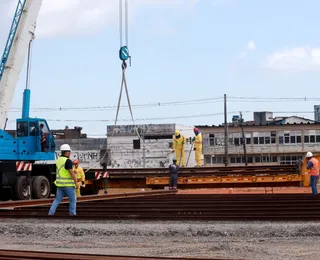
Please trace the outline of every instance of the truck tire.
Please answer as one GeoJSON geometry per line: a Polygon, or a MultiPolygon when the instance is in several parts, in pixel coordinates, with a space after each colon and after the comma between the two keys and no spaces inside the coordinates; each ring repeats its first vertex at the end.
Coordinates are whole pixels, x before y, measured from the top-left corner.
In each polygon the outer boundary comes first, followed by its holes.
{"type": "Polygon", "coordinates": [[[44,176],[37,176],[33,179],[32,186],[32,198],[37,199],[44,199],[49,197],[51,193],[51,188],[49,180],[44,176]]]}
{"type": "Polygon", "coordinates": [[[13,193],[13,199],[16,200],[26,200],[28,198],[28,194],[26,178],[25,176],[18,176],[16,182],[14,186],[13,193]]]}

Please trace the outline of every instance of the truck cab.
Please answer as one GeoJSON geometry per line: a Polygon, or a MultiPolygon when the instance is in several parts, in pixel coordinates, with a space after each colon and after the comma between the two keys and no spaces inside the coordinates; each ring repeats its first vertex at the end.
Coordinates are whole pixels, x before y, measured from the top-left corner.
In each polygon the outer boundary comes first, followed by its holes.
{"type": "Polygon", "coordinates": [[[55,160],[55,144],[53,136],[50,132],[49,127],[45,119],[35,118],[30,118],[24,119],[17,119],[17,149],[16,151],[18,156],[22,157],[26,156],[29,161],[46,160],[55,160]]]}
{"type": "Polygon", "coordinates": [[[11,161],[26,161],[51,160],[55,160],[55,144],[53,136],[50,132],[49,127],[45,119],[37,118],[23,118],[21,119],[17,119],[16,138],[15,138],[4,131],[0,129],[0,144],[1,150],[0,157],[0,161],[8,160],[11,161]]]}

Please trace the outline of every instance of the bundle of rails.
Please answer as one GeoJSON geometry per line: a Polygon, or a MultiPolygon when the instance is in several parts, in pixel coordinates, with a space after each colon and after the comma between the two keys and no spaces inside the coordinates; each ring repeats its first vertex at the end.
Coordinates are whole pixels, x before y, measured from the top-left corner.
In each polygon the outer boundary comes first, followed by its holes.
{"type": "MultiPolygon", "coordinates": [[[[187,194],[176,194],[159,196],[130,198],[78,203],[77,208],[77,214],[76,218],[91,220],[104,220],[108,219],[121,220],[129,219],[144,220],[184,220],[194,221],[198,220],[237,221],[268,220],[275,221],[299,221],[318,220],[320,213],[320,196],[314,196],[307,194],[258,194],[250,195],[230,194],[226,195],[208,194],[195,195],[187,194]]],[[[0,211],[0,218],[48,218],[47,214],[50,206],[42,206],[40,207],[26,207],[0,211]]],[[[55,218],[68,218],[68,205],[62,205],[56,213],[55,218]]]]}
{"type": "MultiPolygon", "coordinates": [[[[78,197],[77,200],[79,202],[86,202],[99,201],[116,199],[125,198],[129,198],[145,196],[152,196],[167,195],[176,193],[176,191],[171,190],[167,191],[156,191],[136,192],[126,193],[107,195],[100,195],[86,196],[78,197]]],[[[15,208],[20,208],[34,206],[42,206],[51,205],[54,199],[43,199],[39,200],[34,200],[20,201],[0,202],[0,210],[10,209],[15,208]]],[[[69,202],[68,198],[64,198],[61,203],[62,204],[69,203],[69,202]]]]}
{"type": "Polygon", "coordinates": [[[153,260],[244,260],[244,259],[208,258],[190,258],[156,257],[129,256],[113,256],[107,255],[85,254],[59,253],[53,252],[28,251],[16,250],[0,250],[0,259],[4,259],[8,260],[12,259],[29,260],[40,260],[44,259],[55,260],[98,260],[153,260]]]}

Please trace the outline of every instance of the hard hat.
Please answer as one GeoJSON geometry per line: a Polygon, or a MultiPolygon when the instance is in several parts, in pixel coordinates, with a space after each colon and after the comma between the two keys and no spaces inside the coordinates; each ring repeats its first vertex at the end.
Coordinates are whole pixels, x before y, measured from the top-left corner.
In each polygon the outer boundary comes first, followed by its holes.
{"type": "Polygon", "coordinates": [[[75,164],[79,164],[79,160],[77,159],[76,159],[72,162],[75,164]]]}
{"type": "Polygon", "coordinates": [[[67,144],[63,144],[62,146],[61,144],[60,151],[71,151],[71,149],[69,145],[67,144]]]}
{"type": "Polygon", "coordinates": [[[309,158],[313,156],[312,152],[307,152],[306,157],[309,158]]]}
{"type": "Polygon", "coordinates": [[[175,136],[176,136],[180,135],[180,131],[178,130],[175,131],[175,136]]]}
{"type": "Polygon", "coordinates": [[[194,132],[199,132],[199,129],[195,127],[194,130],[194,132]]]}

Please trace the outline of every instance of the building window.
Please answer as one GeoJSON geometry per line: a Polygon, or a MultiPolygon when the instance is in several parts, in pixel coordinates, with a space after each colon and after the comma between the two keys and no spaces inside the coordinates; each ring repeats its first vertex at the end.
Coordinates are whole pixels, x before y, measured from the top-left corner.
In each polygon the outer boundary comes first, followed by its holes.
{"type": "Polygon", "coordinates": [[[301,136],[297,136],[296,142],[299,143],[301,143],[301,136]]]}
{"type": "Polygon", "coordinates": [[[272,131],[271,134],[271,143],[274,144],[276,143],[276,131],[272,131]]]}
{"type": "Polygon", "coordinates": [[[290,134],[286,133],[285,135],[284,133],[284,141],[286,144],[290,142],[290,134]]]}
{"type": "Polygon", "coordinates": [[[310,137],[310,143],[315,143],[315,137],[316,136],[312,135],[310,137]]]}
{"type": "Polygon", "coordinates": [[[288,155],[290,156],[286,155],[288,156],[280,156],[280,164],[284,164],[288,165],[292,164],[296,164],[300,161],[298,160],[302,160],[302,156],[300,155],[288,155]]]}

